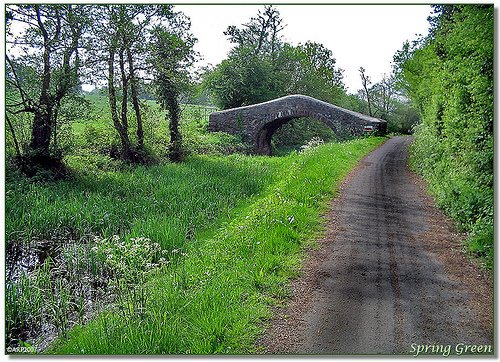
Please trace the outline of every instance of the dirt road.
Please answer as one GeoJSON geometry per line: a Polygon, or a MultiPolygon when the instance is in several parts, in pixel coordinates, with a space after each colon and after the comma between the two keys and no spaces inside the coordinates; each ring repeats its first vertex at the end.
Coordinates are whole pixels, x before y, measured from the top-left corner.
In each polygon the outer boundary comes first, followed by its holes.
{"type": "Polygon", "coordinates": [[[492,345],[492,285],[490,275],[485,275],[461,252],[460,235],[454,231],[450,221],[434,207],[423,189],[422,181],[407,169],[407,148],[412,138],[407,137],[395,137],[365,158],[344,182],[338,198],[334,200],[328,215],[327,231],[319,250],[312,252],[305,265],[302,275],[293,285],[293,297],[287,308],[278,311],[266,335],[260,342],[267,353],[332,354],[414,354],[415,345],[451,345],[451,354],[456,354],[455,345],[462,344],[492,345]]]}

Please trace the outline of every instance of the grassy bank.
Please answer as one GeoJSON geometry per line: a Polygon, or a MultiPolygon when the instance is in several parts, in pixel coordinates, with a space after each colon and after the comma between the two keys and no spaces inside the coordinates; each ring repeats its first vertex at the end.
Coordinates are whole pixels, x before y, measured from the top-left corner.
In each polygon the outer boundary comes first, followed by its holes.
{"type": "MultiPolygon", "coordinates": [[[[300,252],[306,243],[318,230],[320,212],[340,181],[361,157],[381,143],[382,138],[370,138],[339,144],[328,144],[302,153],[280,158],[252,157],[240,157],[237,162],[273,165],[274,175],[267,180],[267,185],[228,219],[216,228],[200,234],[184,244],[183,255],[174,262],[157,268],[140,287],[140,308],[130,307],[138,299],[130,298],[101,313],[88,324],[74,328],[65,339],[59,339],[50,352],[66,354],[167,354],[246,353],[252,351],[252,344],[261,330],[261,321],[269,315],[268,307],[287,295],[287,281],[295,274],[300,263],[300,252]]],[[[152,238],[162,245],[171,244],[152,238]]],[[[168,223],[168,217],[157,221],[168,223]]]]}
{"type": "Polygon", "coordinates": [[[6,313],[7,341],[10,346],[32,345],[41,350],[48,348],[47,341],[59,338],[48,350],[53,353],[117,354],[199,353],[243,353],[251,351],[252,342],[259,333],[262,319],[268,316],[268,306],[279,302],[287,293],[287,281],[296,272],[304,245],[318,229],[319,214],[338,183],[359,158],[382,142],[382,138],[370,138],[339,144],[330,144],[282,157],[225,156],[193,156],[186,163],[124,169],[89,167],[74,160],[72,166],[76,172],[72,180],[40,184],[27,182],[11,173],[6,184],[6,242],[9,250],[21,247],[21,267],[6,287],[6,313]]]}
{"type": "MultiPolygon", "coordinates": [[[[81,316],[92,312],[106,295],[116,296],[120,292],[110,284],[132,273],[114,274],[116,267],[90,250],[96,245],[95,239],[101,240],[116,235],[127,244],[128,249],[115,257],[121,260],[125,258],[138,273],[143,266],[130,249],[132,238],[146,238],[159,245],[169,262],[173,262],[184,251],[186,243],[193,242],[199,232],[209,230],[227,219],[254,196],[263,192],[271,184],[275,183],[285,166],[278,158],[252,158],[234,155],[227,157],[195,156],[184,164],[143,167],[118,171],[83,172],[71,180],[40,184],[34,184],[10,174],[6,184],[6,246],[9,251],[8,262],[14,262],[20,253],[18,273],[22,273],[20,279],[8,284],[6,292],[6,325],[9,344],[16,345],[19,339],[37,347],[50,336],[40,334],[49,324],[53,330],[49,335],[65,333],[73,324],[82,320],[81,316]]],[[[159,255],[148,255],[150,263],[159,262],[159,255]]],[[[141,245],[136,254],[146,252],[141,245]]],[[[75,165],[83,168],[89,165],[75,165]]]]}

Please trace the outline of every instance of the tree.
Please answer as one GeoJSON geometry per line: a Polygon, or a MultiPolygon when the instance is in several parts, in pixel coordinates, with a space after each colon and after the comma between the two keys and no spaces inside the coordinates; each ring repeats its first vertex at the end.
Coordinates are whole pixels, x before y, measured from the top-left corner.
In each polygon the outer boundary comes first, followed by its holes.
{"type": "Polygon", "coordinates": [[[228,36],[230,41],[236,45],[230,52],[228,57],[210,71],[206,72],[203,81],[205,88],[210,90],[218,105],[223,108],[232,108],[262,102],[283,95],[286,87],[283,83],[281,77],[283,73],[278,64],[280,64],[279,58],[284,45],[281,40],[281,32],[285,26],[278,10],[272,6],[265,6],[263,10],[259,10],[256,17],[252,17],[248,23],[244,24],[239,28],[235,26],[229,26],[224,34],[228,36]]]}
{"type": "Polygon", "coordinates": [[[394,111],[396,107],[397,100],[397,94],[395,86],[395,78],[392,76],[388,76],[384,74],[382,80],[371,87],[370,92],[373,107],[375,116],[387,120],[394,111]]]}
{"type": "Polygon", "coordinates": [[[363,89],[358,90],[357,94],[343,99],[347,102],[345,107],[362,113],[367,113],[371,116],[383,119],[387,121],[387,127],[389,132],[411,133],[414,125],[418,123],[419,118],[402,89],[398,87],[400,83],[396,79],[395,72],[389,76],[384,74],[381,81],[372,85],[369,77],[365,73],[364,69],[360,67],[360,72],[363,84],[363,89]]]}
{"type": "Polygon", "coordinates": [[[279,73],[274,71],[273,65],[270,60],[260,57],[256,55],[253,48],[243,47],[237,47],[231,51],[228,57],[212,70],[206,73],[204,80],[205,87],[209,89],[213,95],[218,106],[224,109],[238,107],[263,102],[280,96],[284,94],[283,87],[279,88],[279,73]]]}
{"type": "Polygon", "coordinates": [[[177,12],[175,18],[172,19],[170,26],[163,25],[159,25],[154,28],[152,32],[151,53],[149,60],[153,70],[154,82],[156,86],[157,98],[161,108],[168,111],[170,135],[170,143],[168,151],[168,156],[172,162],[179,162],[183,160],[184,154],[182,143],[182,137],[179,126],[181,113],[179,98],[182,92],[187,89],[190,80],[189,69],[193,63],[196,55],[193,49],[196,39],[190,34],[190,24],[189,19],[177,12]]]}
{"type": "Polygon", "coordinates": [[[248,23],[244,24],[241,29],[234,26],[229,26],[224,34],[228,36],[231,42],[238,44],[239,47],[252,49],[255,55],[263,54],[273,56],[279,49],[281,45],[281,38],[280,33],[285,27],[285,26],[278,10],[272,6],[266,5],[263,11],[259,10],[256,17],[252,17],[248,23]]]}
{"type": "Polygon", "coordinates": [[[266,6],[263,11],[259,10],[258,14],[241,27],[230,26],[225,33],[233,43],[237,44],[230,52],[229,57],[204,75],[204,86],[209,89],[213,95],[217,104],[223,108],[232,108],[261,102],[289,94],[299,93],[309,95],[330,102],[338,102],[345,92],[342,80],[342,70],[337,67],[333,52],[320,43],[308,42],[294,46],[282,41],[281,32],[285,27],[278,11],[271,6],[266,6]]]}
{"type": "Polygon", "coordinates": [[[276,68],[281,69],[291,69],[291,77],[288,73],[282,77],[287,81],[287,93],[297,93],[304,94],[332,103],[338,103],[345,93],[343,81],[343,70],[337,67],[336,60],[333,56],[333,52],[322,44],[311,42],[307,42],[304,44],[300,44],[296,47],[294,47],[292,52],[286,52],[282,51],[280,55],[283,63],[289,63],[289,66],[281,65],[276,68]]]}
{"type": "Polygon", "coordinates": [[[121,159],[132,162],[145,162],[147,157],[144,145],[144,132],[139,98],[141,75],[146,76],[151,73],[150,65],[146,61],[150,50],[151,34],[154,28],[158,23],[171,21],[175,16],[171,5],[132,5],[119,4],[115,5],[94,6],[96,22],[93,33],[94,46],[92,55],[96,66],[100,70],[97,81],[105,80],[107,84],[108,98],[113,125],[119,135],[121,144],[121,159]],[[131,102],[136,122],[136,135],[137,143],[134,145],[130,138],[129,131],[129,106],[131,102]]]}
{"type": "Polygon", "coordinates": [[[51,143],[55,138],[57,122],[62,104],[67,97],[77,92],[81,62],[80,51],[84,41],[84,35],[91,22],[86,15],[87,6],[79,5],[8,5],[6,41],[9,46],[6,52],[6,62],[7,68],[6,81],[12,91],[11,97],[6,105],[6,118],[10,131],[15,132],[10,118],[23,113],[29,113],[33,115],[30,141],[23,155],[14,133],[13,133],[19,163],[22,169],[28,176],[32,176],[43,170],[57,174],[63,171],[61,151],[55,147],[51,149],[51,143]],[[13,23],[22,24],[24,31],[15,34],[10,30],[13,23]]]}
{"type": "Polygon", "coordinates": [[[370,77],[365,74],[365,69],[362,67],[359,68],[360,76],[362,81],[363,89],[363,95],[364,99],[366,99],[368,106],[368,111],[370,116],[373,116],[372,108],[371,103],[371,97],[369,89],[369,86],[371,83],[370,77]]]}

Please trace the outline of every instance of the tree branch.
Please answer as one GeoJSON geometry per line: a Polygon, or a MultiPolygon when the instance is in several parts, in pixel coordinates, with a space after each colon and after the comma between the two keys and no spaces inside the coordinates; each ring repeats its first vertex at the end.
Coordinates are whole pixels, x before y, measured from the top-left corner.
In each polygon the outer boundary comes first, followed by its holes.
{"type": "Polygon", "coordinates": [[[25,108],[14,111],[9,109],[6,109],[6,111],[13,115],[16,115],[22,113],[32,113],[36,112],[36,108],[25,107],[25,108]]]}
{"type": "Polygon", "coordinates": [[[15,132],[14,128],[7,113],[5,113],[5,117],[8,125],[11,132],[17,155],[20,160],[22,157],[19,145],[15,132]]]}
{"type": "Polygon", "coordinates": [[[26,109],[27,108],[33,108],[34,106],[34,102],[30,99],[28,95],[24,90],[22,86],[18,76],[14,65],[9,56],[6,53],[6,59],[8,64],[11,69],[12,73],[14,77],[14,81],[7,79],[8,80],[6,81],[15,86],[19,93],[21,97],[22,102],[26,109]]]}

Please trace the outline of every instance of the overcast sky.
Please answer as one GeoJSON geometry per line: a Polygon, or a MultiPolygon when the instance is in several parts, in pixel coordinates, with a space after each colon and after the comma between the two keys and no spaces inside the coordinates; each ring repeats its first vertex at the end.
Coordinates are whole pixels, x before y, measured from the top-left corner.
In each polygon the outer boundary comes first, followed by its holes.
{"type": "MultiPolygon", "coordinates": [[[[344,82],[352,94],[362,87],[358,70],[362,65],[374,82],[379,81],[384,73],[390,74],[392,58],[395,52],[401,48],[404,41],[417,39],[417,34],[427,35],[428,29],[427,17],[432,13],[429,5],[275,5],[287,25],[283,32],[285,40],[293,44],[304,43],[308,40],[321,43],[332,51],[339,67],[344,70],[344,82]]],[[[175,5],[176,10],[184,12],[192,20],[192,32],[199,39],[195,49],[205,58],[198,65],[217,64],[224,59],[232,45],[222,32],[230,25],[240,25],[245,23],[261,9],[264,5],[175,5]]]]}

